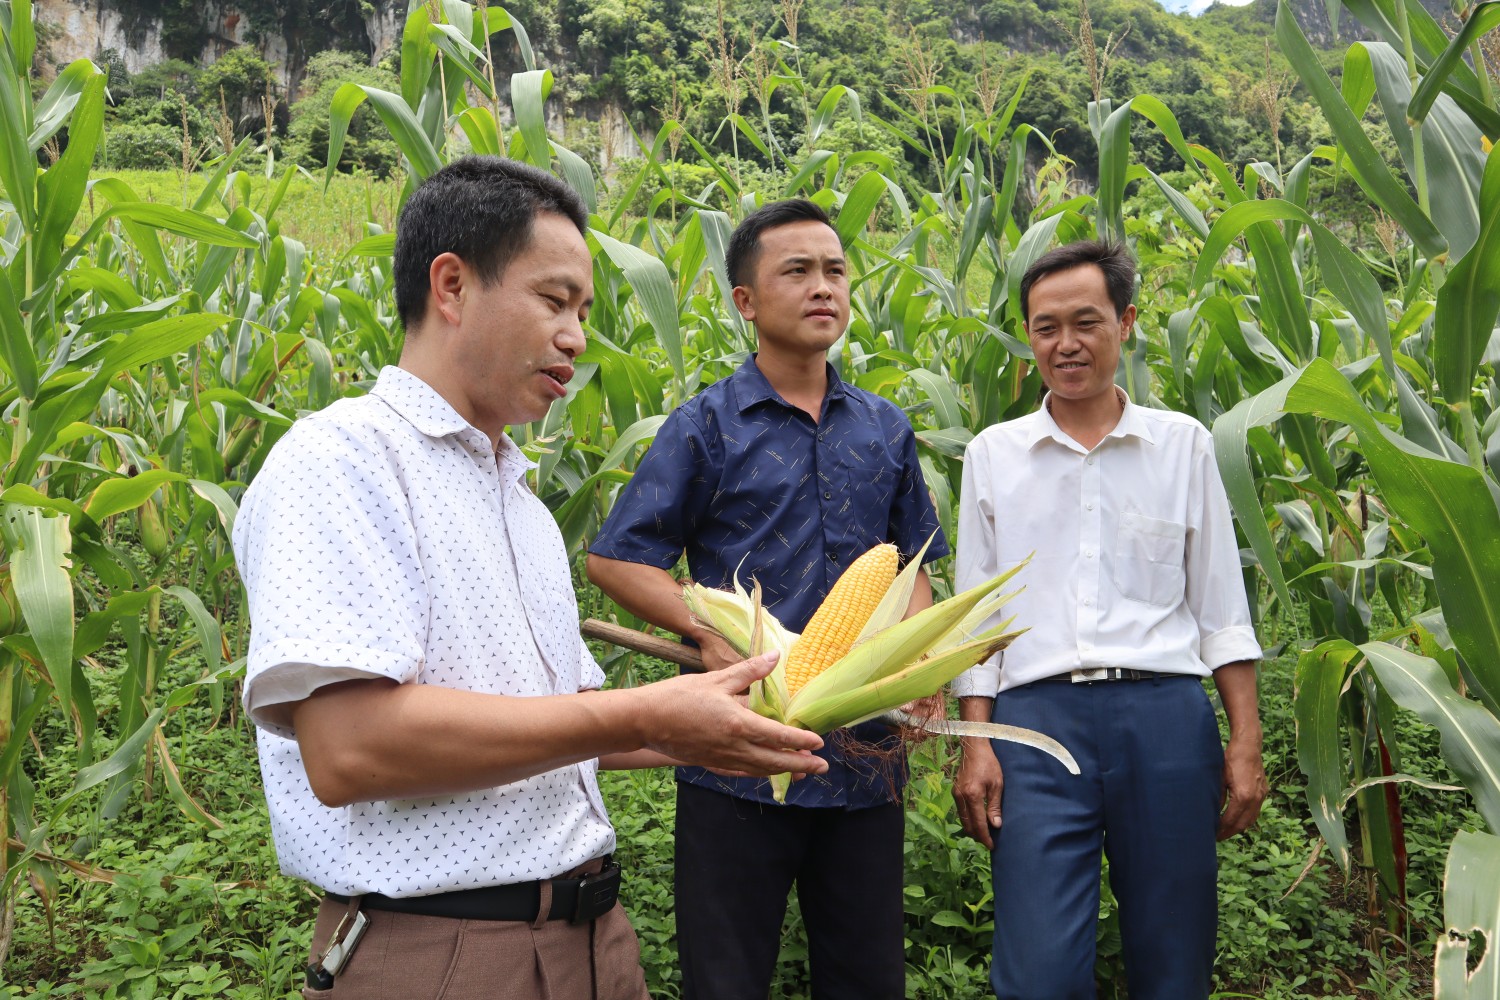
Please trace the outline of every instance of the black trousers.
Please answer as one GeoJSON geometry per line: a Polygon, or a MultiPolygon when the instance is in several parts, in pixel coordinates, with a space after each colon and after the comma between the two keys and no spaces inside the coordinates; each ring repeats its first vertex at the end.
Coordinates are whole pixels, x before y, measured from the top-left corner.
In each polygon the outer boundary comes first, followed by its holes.
{"type": "Polygon", "coordinates": [[[902,1000],[905,994],[904,929],[902,902],[904,814],[898,803],[857,810],[765,805],[679,782],[677,788],[675,892],[677,934],[685,1000],[766,1000],[777,957],[788,892],[795,881],[808,941],[813,1000],[902,1000]]]}

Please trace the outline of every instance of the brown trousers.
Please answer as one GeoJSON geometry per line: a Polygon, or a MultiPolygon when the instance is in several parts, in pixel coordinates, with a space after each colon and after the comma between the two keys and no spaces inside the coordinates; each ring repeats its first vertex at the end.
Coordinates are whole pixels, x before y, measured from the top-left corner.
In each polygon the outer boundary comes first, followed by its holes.
{"type": "MultiPolygon", "coordinates": [[[[304,1000],[609,1000],[649,1000],[641,968],[638,940],[619,904],[591,924],[575,926],[563,920],[534,922],[469,920],[364,910],[370,924],[331,990],[303,989],[304,1000]]],[[[312,945],[312,955],[320,955],[349,905],[323,900],[317,916],[312,945]]]]}

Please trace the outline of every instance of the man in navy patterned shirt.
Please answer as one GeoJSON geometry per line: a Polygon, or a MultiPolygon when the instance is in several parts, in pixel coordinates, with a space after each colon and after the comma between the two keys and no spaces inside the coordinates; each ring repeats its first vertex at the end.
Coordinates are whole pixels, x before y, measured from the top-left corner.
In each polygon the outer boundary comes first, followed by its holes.
{"type": "MultiPolygon", "coordinates": [[[[672,571],[684,554],[693,580],[711,587],[728,587],[733,575],[760,581],[766,606],[787,628],[800,632],[846,566],[875,544],[893,541],[908,559],[931,537],[925,561],[949,554],[919,467],[914,434],[904,413],[891,402],[842,381],[826,358],[848,324],[850,292],[846,257],[825,212],[809,201],[771,203],[748,216],[732,235],[726,259],[736,308],[757,330],[759,352],[669,416],[590,549],[588,576],[622,607],[699,645],[709,669],[726,667],[740,657],[690,618],[672,571]]],[[[902,762],[881,766],[879,752],[895,749],[895,736],[876,722],[824,743],[828,774],[793,784],[784,807],[776,804],[765,779],[725,778],[696,767],[678,769],[675,913],[686,1000],[765,1000],[774,968],[788,892],[795,881],[807,931],[814,998],[898,999],[904,996],[902,762]]],[[[910,610],[932,603],[923,571],[910,610]]]]}

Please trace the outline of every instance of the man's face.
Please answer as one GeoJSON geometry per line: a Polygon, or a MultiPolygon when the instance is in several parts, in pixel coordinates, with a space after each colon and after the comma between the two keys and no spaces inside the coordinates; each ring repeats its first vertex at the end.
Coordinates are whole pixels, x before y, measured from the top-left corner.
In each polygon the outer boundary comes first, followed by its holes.
{"type": "Polygon", "coordinates": [[[773,228],[762,233],[752,283],[734,288],[734,301],[743,317],[756,325],[761,351],[782,351],[799,354],[827,350],[845,330],[849,322],[850,296],[846,261],[836,233],[828,226],[812,219],[773,228]]]}
{"type": "Polygon", "coordinates": [[[1029,291],[1029,318],[1026,327],[1043,383],[1057,396],[1071,401],[1083,401],[1114,392],[1114,379],[1123,343],[1130,333],[1137,311],[1132,304],[1117,318],[1102,269],[1091,264],[1049,274],[1036,282],[1029,291]]]}
{"type": "Polygon", "coordinates": [[[552,402],[566,394],[566,384],[573,374],[573,359],[584,350],[586,338],[581,326],[593,301],[591,260],[583,237],[568,219],[545,211],[535,217],[530,242],[487,288],[476,281],[467,282],[462,292],[462,321],[446,356],[451,380],[469,407],[465,415],[482,430],[531,422],[545,416],[552,402]]]}

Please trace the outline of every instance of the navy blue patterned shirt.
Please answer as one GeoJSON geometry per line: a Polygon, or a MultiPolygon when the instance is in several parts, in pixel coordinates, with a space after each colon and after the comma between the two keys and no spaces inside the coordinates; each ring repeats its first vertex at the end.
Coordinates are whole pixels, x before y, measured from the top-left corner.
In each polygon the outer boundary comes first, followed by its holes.
{"type": "MultiPolygon", "coordinates": [[[[750,356],[737,372],[702,391],[668,417],[590,548],[596,555],[671,570],[685,551],[691,578],[708,587],[727,588],[736,569],[747,589],[752,576],[760,582],[766,607],[789,629],[800,632],[845,568],[874,544],[893,542],[908,559],[934,534],[923,561],[939,559],[949,552],[920,470],[914,433],[905,414],[892,402],[843,382],[831,367],[819,422],[778,396],[750,356]]],[[[852,732],[867,744],[851,755],[845,746],[847,730],[824,742],[830,771],[793,784],[786,802],[803,806],[860,808],[894,801],[906,774],[900,753],[880,758],[871,749],[898,750],[890,730],[877,723],[865,723],[852,732]]],[[[678,780],[763,802],[773,802],[768,780],[723,778],[700,768],[679,768],[678,780]]]]}

